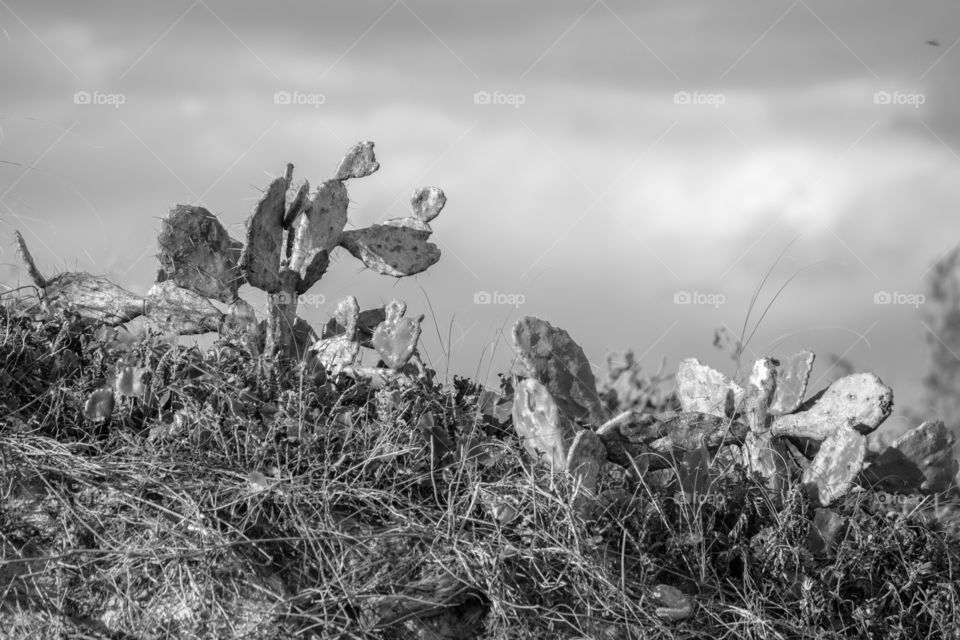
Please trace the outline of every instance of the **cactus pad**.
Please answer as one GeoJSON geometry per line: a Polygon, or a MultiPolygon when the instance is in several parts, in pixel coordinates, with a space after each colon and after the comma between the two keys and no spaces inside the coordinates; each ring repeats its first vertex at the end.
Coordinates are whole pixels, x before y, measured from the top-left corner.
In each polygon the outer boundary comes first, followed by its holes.
{"type": "Polygon", "coordinates": [[[744,389],[730,379],[724,374],[700,363],[696,358],[689,358],[680,362],[676,375],[677,394],[683,411],[708,413],[722,417],[731,417],[743,399],[744,389]]]}
{"type": "Polygon", "coordinates": [[[289,261],[289,269],[300,274],[300,281],[297,287],[298,292],[305,292],[323,277],[329,262],[329,253],[340,241],[347,218],[348,195],[346,189],[340,181],[330,180],[322,184],[297,218],[290,233],[294,236],[289,261]]]}
{"type": "Polygon", "coordinates": [[[769,409],[770,414],[776,416],[791,413],[799,408],[803,400],[815,357],[814,352],[805,350],[797,353],[784,360],[778,369],[776,379],[776,391],[769,409]]]}
{"type": "Polygon", "coordinates": [[[581,487],[590,491],[595,491],[599,477],[601,467],[607,458],[607,450],[599,435],[590,429],[582,429],[575,435],[567,455],[566,466],[567,471],[577,479],[581,487]]]}
{"type": "Polygon", "coordinates": [[[338,303],[334,313],[333,320],[340,326],[344,328],[343,334],[350,340],[356,340],[356,336],[360,317],[360,311],[357,299],[353,296],[349,296],[338,303]]]}
{"type": "Polygon", "coordinates": [[[386,319],[374,330],[371,342],[386,365],[390,368],[396,370],[408,362],[414,353],[422,330],[420,324],[424,316],[407,318],[403,317],[407,306],[401,301],[394,300],[385,307],[386,319]]]}
{"type": "Polygon", "coordinates": [[[240,269],[249,284],[269,293],[275,293],[280,290],[281,283],[279,273],[281,255],[284,251],[283,242],[283,225],[284,221],[286,192],[289,186],[289,178],[284,175],[273,180],[248,219],[247,224],[246,242],[239,261],[240,269]]]}
{"type": "Polygon", "coordinates": [[[300,178],[288,186],[285,196],[285,211],[283,219],[283,229],[289,229],[298,215],[309,207],[311,201],[309,192],[310,188],[310,184],[308,180],[304,178],[300,178]]]}
{"type": "Polygon", "coordinates": [[[659,584],[654,587],[652,591],[652,596],[663,606],[655,608],[655,614],[659,617],[677,621],[689,618],[692,614],[693,608],[693,604],[689,597],[675,587],[663,584],[659,584]]]}
{"type": "Polygon", "coordinates": [[[334,375],[338,375],[345,367],[354,365],[359,356],[360,345],[344,336],[337,336],[332,338],[322,339],[311,345],[310,349],[324,368],[330,371],[334,375]]]}
{"type": "Polygon", "coordinates": [[[866,452],[866,438],[859,432],[834,419],[834,424],[830,430],[831,435],[824,440],[818,452],[809,466],[803,473],[802,477],[804,484],[809,485],[814,496],[822,506],[826,506],[849,491],[862,468],[866,452]]]}
{"type": "Polygon", "coordinates": [[[183,335],[203,334],[209,332],[217,332],[220,328],[225,316],[207,298],[188,289],[178,287],[174,281],[166,281],[155,284],[148,292],[146,302],[146,316],[162,331],[179,333],[183,335]]]}
{"type": "Polygon", "coordinates": [[[113,391],[108,388],[102,388],[92,392],[85,404],[83,413],[85,418],[91,421],[103,421],[109,419],[112,413],[115,402],[113,391]]]}
{"type": "Polygon", "coordinates": [[[561,471],[566,468],[567,456],[574,437],[573,426],[561,413],[546,387],[534,379],[525,379],[518,382],[515,389],[513,408],[513,423],[525,449],[534,459],[541,459],[555,471],[561,471]]]}
{"type": "Polygon", "coordinates": [[[872,373],[859,373],[850,375],[835,381],[827,388],[804,403],[799,412],[775,418],[772,427],[773,435],[791,435],[822,440],[830,436],[838,420],[850,425],[862,434],[868,434],[877,428],[891,413],[893,404],[893,391],[872,373]]]}
{"type": "Polygon", "coordinates": [[[893,492],[913,492],[932,493],[944,491],[953,486],[958,470],[957,462],[952,455],[955,437],[941,420],[928,421],[898,437],[862,474],[860,482],[871,487],[893,492]]]}
{"type": "Polygon", "coordinates": [[[379,169],[379,163],[375,160],[374,143],[369,141],[356,143],[347,153],[341,162],[336,172],[335,179],[339,181],[355,178],[362,178],[370,175],[379,169]]]}
{"type": "Polygon", "coordinates": [[[582,349],[565,330],[553,327],[550,323],[532,316],[526,316],[517,321],[513,328],[513,340],[517,358],[512,371],[519,376],[535,378],[547,388],[566,418],[585,421],[598,426],[605,422],[605,412],[596,389],[596,381],[588,361],[582,349]]]}
{"type": "Polygon", "coordinates": [[[237,297],[237,291],[243,279],[237,267],[243,244],[232,239],[217,218],[203,207],[180,205],[173,209],[164,221],[158,238],[159,252],[157,256],[161,266],[157,276],[158,283],[168,280],[174,281],[177,285],[207,297],[229,303],[237,297]]]}
{"type": "Polygon", "coordinates": [[[380,274],[401,277],[417,274],[425,270],[437,262],[440,257],[440,250],[435,244],[426,241],[431,234],[427,230],[383,224],[361,229],[348,230],[343,233],[341,245],[367,266],[380,274]]]}
{"type": "Polygon", "coordinates": [[[71,309],[86,321],[112,326],[123,324],[145,313],[146,300],[114,284],[104,277],[96,276],[81,272],[70,272],[61,274],[46,281],[42,299],[52,309],[71,309]]]}
{"type": "Polygon", "coordinates": [[[413,209],[414,217],[426,224],[437,217],[446,204],[446,197],[443,191],[436,187],[424,187],[414,191],[411,200],[411,205],[413,209]]]}

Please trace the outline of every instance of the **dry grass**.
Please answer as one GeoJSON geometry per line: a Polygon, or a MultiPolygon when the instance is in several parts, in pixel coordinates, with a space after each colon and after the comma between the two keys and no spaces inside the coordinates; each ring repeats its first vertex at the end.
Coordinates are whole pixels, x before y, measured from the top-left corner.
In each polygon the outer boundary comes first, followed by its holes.
{"type": "Polygon", "coordinates": [[[755,481],[734,468],[712,478],[709,490],[695,503],[679,501],[671,483],[632,483],[613,467],[605,468],[597,510],[586,522],[571,507],[570,481],[530,465],[509,424],[480,402],[481,388],[462,378],[452,385],[378,391],[345,379],[317,385],[294,370],[276,377],[233,346],[207,356],[151,339],[123,346],[58,319],[35,322],[19,313],[0,316],[0,546],[0,636],[12,638],[798,638],[807,637],[960,638],[960,535],[922,501],[907,513],[895,513],[860,493],[833,508],[851,523],[830,554],[814,554],[808,541],[813,508],[798,489],[776,501],[755,481]],[[81,416],[88,393],[108,382],[118,363],[136,363],[149,369],[148,399],[124,398],[108,424],[94,425],[81,416]],[[696,600],[690,619],[674,622],[657,615],[651,588],[658,583],[675,585],[696,600]],[[429,412],[437,428],[431,435],[418,426],[429,412]],[[80,357],[77,369],[62,355],[69,349],[80,357]]]}

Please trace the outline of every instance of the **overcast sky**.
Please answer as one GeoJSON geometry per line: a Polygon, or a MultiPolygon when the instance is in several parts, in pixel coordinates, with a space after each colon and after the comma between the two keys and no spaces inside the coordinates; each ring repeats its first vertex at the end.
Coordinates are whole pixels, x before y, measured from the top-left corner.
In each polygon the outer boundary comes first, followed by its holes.
{"type": "Polygon", "coordinates": [[[0,2],[0,281],[11,286],[24,279],[11,243],[13,229],[21,229],[46,274],[70,269],[102,274],[141,294],[155,279],[156,232],[169,209],[179,203],[201,204],[220,217],[236,239],[259,193],[290,161],[313,184],[330,177],[346,149],[358,140],[374,140],[381,170],[349,185],[353,227],[407,214],[412,189],[429,185],[444,188],[449,204],[432,226],[443,258],[425,274],[399,281],[374,274],[344,251],[300,312],[318,326],[341,297],[354,293],[366,309],[399,296],[414,313],[426,313],[424,351],[439,371],[475,376],[492,386],[509,365],[509,342],[498,335],[522,315],[537,315],[567,329],[599,367],[608,352],[632,348],[649,372],[691,356],[732,372],[730,359],[712,346],[715,328],[740,332],[755,288],[784,251],[760,295],[750,324],[791,276],[749,344],[748,359],[812,348],[819,354],[818,388],[832,378],[831,353],[893,385],[899,409],[916,402],[928,359],[920,298],[929,265],[957,244],[960,197],[960,6],[955,2],[644,2],[567,0],[475,3],[433,0],[346,2],[0,2]],[[475,304],[478,292],[496,293],[491,304],[475,304]],[[890,292],[893,304],[874,304],[878,292],[890,292]]]}

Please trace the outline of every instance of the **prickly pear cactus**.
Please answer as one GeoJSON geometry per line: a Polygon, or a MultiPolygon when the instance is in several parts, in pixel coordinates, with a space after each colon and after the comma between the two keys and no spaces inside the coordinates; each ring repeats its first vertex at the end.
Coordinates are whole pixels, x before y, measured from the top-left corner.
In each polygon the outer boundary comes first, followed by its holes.
{"type": "Polygon", "coordinates": [[[797,353],[783,360],[777,370],[775,395],[770,405],[769,411],[772,415],[777,416],[795,412],[800,406],[804,397],[815,357],[814,352],[805,350],[797,353]]]}
{"type": "Polygon", "coordinates": [[[676,375],[677,393],[683,412],[693,412],[708,413],[722,417],[732,417],[743,400],[744,389],[722,373],[704,365],[693,357],[680,362],[676,375]]]}
{"type": "Polygon", "coordinates": [[[818,452],[809,467],[803,472],[802,479],[805,485],[809,485],[813,495],[821,505],[826,506],[849,491],[863,467],[866,451],[866,438],[856,430],[834,419],[831,435],[823,441],[818,452]]]}
{"type": "Polygon", "coordinates": [[[597,391],[595,378],[588,361],[582,349],[565,330],[553,327],[549,322],[528,315],[515,323],[513,330],[513,340],[517,358],[512,371],[517,375],[536,379],[545,386],[562,411],[568,418],[587,422],[597,426],[605,422],[606,414],[597,391]]]}
{"type": "Polygon", "coordinates": [[[573,426],[567,418],[562,414],[547,388],[535,379],[529,378],[517,382],[514,393],[513,416],[514,426],[520,436],[523,446],[534,459],[541,459],[556,472],[566,470],[568,452],[575,436],[573,426]]]}
{"type": "Polygon", "coordinates": [[[795,436],[823,440],[833,433],[836,418],[844,421],[859,432],[865,435],[873,431],[890,415],[893,405],[893,391],[872,373],[858,373],[841,378],[803,404],[797,412],[775,418],[772,427],[773,434],[795,436]]]}
{"type": "Polygon", "coordinates": [[[955,437],[940,419],[926,422],[902,435],[887,447],[873,463],[864,470],[859,482],[865,486],[893,492],[909,492],[932,493],[945,491],[955,484],[959,466],[953,455],[955,437]]]}
{"type": "Polygon", "coordinates": [[[390,368],[396,370],[408,362],[415,352],[422,329],[420,325],[423,319],[423,315],[415,317],[403,317],[406,310],[406,305],[403,301],[394,300],[385,307],[386,318],[374,331],[371,342],[386,365],[390,368]]]}

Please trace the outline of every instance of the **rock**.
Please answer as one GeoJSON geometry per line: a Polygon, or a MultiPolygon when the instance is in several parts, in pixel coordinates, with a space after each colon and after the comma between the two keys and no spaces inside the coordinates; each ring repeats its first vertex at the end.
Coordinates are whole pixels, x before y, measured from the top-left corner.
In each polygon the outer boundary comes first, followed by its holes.
{"type": "Polygon", "coordinates": [[[407,227],[375,224],[367,228],[348,230],[343,233],[341,245],[368,267],[380,274],[401,277],[422,273],[440,259],[440,250],[435,244],[426,241],[430,235],[429,231],[407,227]]]}
{"type": "Polygon", "coordinates": [[[393,370],[397,370],[407,363],[416,351],[417,343],[422,331],[420,324],[423,319],[423,315],[415,317],[403,317],[407,305],[401,301],[394,300],[385,307],[386,319],[374,330],[371,342],[386,365],[393,370]]]}
{"type": "Polygon", "coordinates": [[[864,486],[891,492],[904,493],[918,492],[933,493],[945,491],[956,484],[958,463],[953,456],[955,437],[941,420],[925,421],[919,426],[903,434],[887,447],[872,464],[863,471],[859,480],[864,486]]]}
{"type": "Polygon", "coordinates": [[[835,420],[829,431],[831,435],[825,439],[810,465],[802,474],[802,480],[805,485],[809,485],[814,497],[821,505],[826,506],[849,491],[856,477],[861,471],[866,452],[866,438],[859,432],[835,420]]]}
{"type": "Polygon", "coordinates": [[[860,373],[847,376],[836,381],[827,388],[804,403],[796,413],[775,418],[772,427],[773,435],[797,436],[823,440],[830,436],[839,423],[848,425],[864,435],[873,431],[890,415],[893,405],[893,391],[872,373],[860,373]]]}
{"type": "Polygon", "coordinates": [[[775,416],[791,413],[799,408],[803,400],[815,357],[814,352],[805,350],[797,353],[784,360],[778,368],[776,378],[776,391],[769,409],[770,413],[775,416]]]}
{"type": "Polygon", "coordinates": [[[514,373],[523,377],[535,378],[546,387],[560,409],[567,418],[586,422],[598,426],[604,423],[606,416],[596,388],[596,382],[589,363],[582,349],[565,330],[554,327],[547,322],[535,317],[527,316],[517,321],[513,328],[513,341],[518,357],[513,369],[514,373]]]}
{"type": "Polygon", "coordinates": [[[285,251],[283,244],[283,227],[285,211],[285,196],[290,180],[286,175],[273,180],[255,207],[247,222],[246,243],[241,253],[239,264],[240,270],[247,282],[253,286],[269,293],[277,293],[280,289],[280,260],[285,251]]]}
{"type": "Polygon", "coordinates": [[[536,460],[542,460],[556,472],[563,471],[566,467],[568,453],[574,438],[574,429],[569,420],[562,414],[547,388],[536,379],[528,378],[519,381],[515,387],[513,410],[513,420],[515,428],[525,449],[536,460]]]}
{"type": "Polygon", "coordinates": [[[744,389],[722,373],[702,364],[696,358],[689,358],[680,362],[676,375],[677,394],[683,411],[707,413],[723,417],[731,417],[743,401],[744,389]]]}
{"type": "Polygon", "coordinates": [[[157,276],[158,284],[171,279],[176,285],[201,295],[228,303],[237,297],[237,292],[242,280],[238,265],[243,245],[230,237],[226,230],[216,217],[203,207],[178,205],[163,222],[158,238],[159,252],[157,256],[161,266],[157,276]]]}

